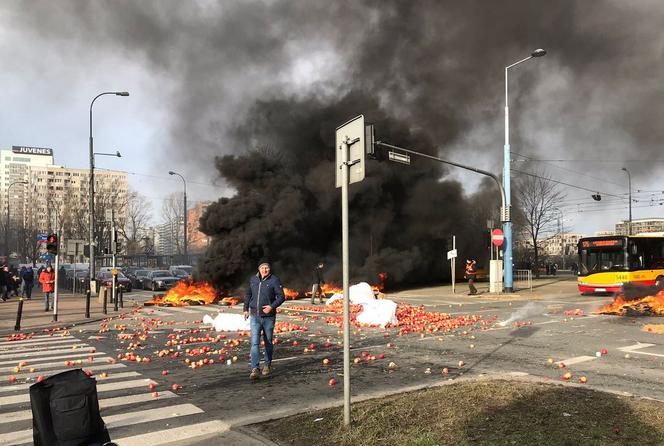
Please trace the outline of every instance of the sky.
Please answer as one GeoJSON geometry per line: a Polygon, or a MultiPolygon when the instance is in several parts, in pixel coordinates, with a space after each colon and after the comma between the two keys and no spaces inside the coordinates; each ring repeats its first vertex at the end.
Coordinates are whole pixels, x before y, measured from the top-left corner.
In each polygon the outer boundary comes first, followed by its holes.
{"type": "MultiPolygon", "coordinates": [[[[510,103],[513,167],[553,178],[566,196],[562,206],[566,230],[587,233],[608,229],[627,215],[627,167],[632,174],[633,218],[664,217],[663,152],[664,84],[660,81],[664,70],[664,3],[652,0],[581,2],[478,2],[389,2],[257,1],[235,2],[195,1],[5,1],[0,4],[0,83],[0,148],[22,145],[54,148],[55,163],[72,167],[88,167],[88,112],[91,99],[102,91],[130,91],[130,97],[103,96],[94,105],[95,152],[122,152],[122,158],[98,157],[97,167],[128,171],[130,187],[148,197],[158,223],[163,199],[183,188],[180,179],[167,174],[172,169],[187,177],[189,203],[210,200],[235,193],[220,180],[214,165],[215,156],[248,150],[237,136],[256,100],[283,96],[329,98],[356,87],[376,86],[376,98],[392,115],[415,129],[424,127],[445,158],[498,172],[502,169],[504,67],[542,46],[549,52],[544,58],[534,59],[510,70],[510,103]],[[357,70],[361,67],[380,66],[373,72],[357,70]],[[596,203],[590,195],[597,192],[604,198],[596,203]],[[420,84],[431,91],[422,95],[420,84]],[[440,112],[440,128],[435,124],[440,112]]],[[[479,186],[481,177],[451,169],[447,176],[460,180],[469,194],[479,186]]],[[[349,110],[351,116],[363,110],[349,110]]]]}

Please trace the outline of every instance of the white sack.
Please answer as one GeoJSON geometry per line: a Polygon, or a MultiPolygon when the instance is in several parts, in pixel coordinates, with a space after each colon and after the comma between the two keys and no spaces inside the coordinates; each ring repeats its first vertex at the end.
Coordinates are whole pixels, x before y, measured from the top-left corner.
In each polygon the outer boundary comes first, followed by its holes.
{"type": "Polygon", "coordinates": [[[396,317],[396,312],[397,304],[390,300],[375,300],[371,302],[366,302],[361,304],[363,308],[362,312],[357,315],[356,319],[358,323],[372,325],[376,325],[382,328],[389,324],[397,325],[398,321],[396,317]]]}
{"type": "MultiPolygon", "coordinates": [[[[352,304],[360,304],[366,302],[371,302],[376,300],[374,295],[373,290],[369,284],[365,282],[362,282],[355,285],[350,286],[349,290],[350,300],[352,304]]],[[[336,293],[326,301],[327,306],[328,305],[335,301],[343,298],[343,294],[339,293],[336,293]]]]}
{"type": "Polygon", "coordinates": [[[249,319],[245,320],[243,315],[239,314],[219,313],[214,319],[206,314],[203,318],[203,324],[212,324],[216,331],[227,331],[250,330],[250,324],[249,319]]]}

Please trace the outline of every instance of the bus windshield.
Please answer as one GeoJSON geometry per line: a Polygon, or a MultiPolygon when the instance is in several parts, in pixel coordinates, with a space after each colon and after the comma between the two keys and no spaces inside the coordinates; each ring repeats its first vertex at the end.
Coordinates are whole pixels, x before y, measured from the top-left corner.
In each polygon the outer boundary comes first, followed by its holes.
{"type": "Polygon", "coordinates": [[[613,249],[582,249],[580,259],[580,274],[589,274],[606,271],[623,271],[628,270],[628,266],[625,263],[626,254],[623,248],[613,249]]]}

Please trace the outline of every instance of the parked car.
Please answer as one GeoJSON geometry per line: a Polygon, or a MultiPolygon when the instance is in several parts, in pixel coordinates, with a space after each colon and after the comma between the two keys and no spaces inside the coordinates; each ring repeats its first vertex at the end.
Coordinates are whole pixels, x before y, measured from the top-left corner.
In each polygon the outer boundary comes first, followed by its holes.
{"type": "Polygon", "coordinates": [[[170,271],[172,275],[180,280],[189,280],[192,278],[191,274],[186,272],[186,271],[179,269],[170,270],[170,271]]]}
{"type": "Polygon", "coordinates": [[[193,274],[193,266],[187,265],[173,265],[169,267],[169,270],[173,275],[176,270],[180,270],[185,272],[190,276],[194,275],[193,274]]]}
{"type": "MultiPolygon", "coordinates": [[[[104,286],[108,288],[112,288],[112,273],[107,271],[102,271],[96,274],[96,279],[100,286],[104,286]]],[[[132,285],[130,280],[120,272],[118,272],[116,282],[118,287],[122,287],[125,291],[130,292],[132,289],[132,285]]]]}
{"type": "Polygon", "coordinates": [[[138,269],[131,273],[128,273],[127,276],[131,281],[134,288],[138,289],[142,289],[144,280],[147,276],[150,270],[144,269],[138,269]]]}
{"type": "Polygon", "coordinates": [[[169,271],[165,270],[157,270],[149,272],[143,281],[143,288],[154,291],[171,289],[179,280],[178,278],[173,276],[169,271]]]}

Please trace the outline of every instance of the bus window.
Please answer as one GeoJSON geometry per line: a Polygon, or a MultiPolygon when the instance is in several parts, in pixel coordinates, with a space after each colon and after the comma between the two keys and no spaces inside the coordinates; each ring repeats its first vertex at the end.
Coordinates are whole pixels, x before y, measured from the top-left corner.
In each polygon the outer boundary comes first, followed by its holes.
{"type": "Polygon", "coordinates": [[[625,260],[625,252],[621,249],[613,249],[611,250],[582,250],[581,255],[581,272],[584,274],[606,271],[623,271],[626,269],[625,260]]]}

